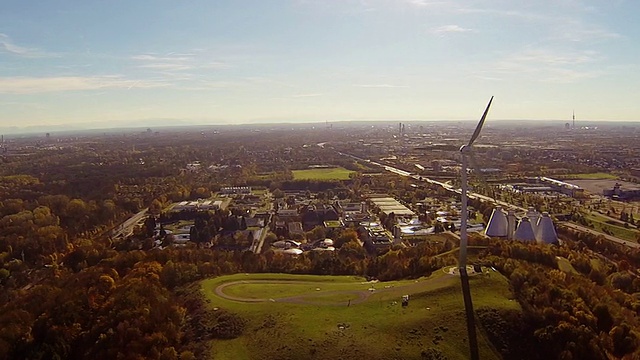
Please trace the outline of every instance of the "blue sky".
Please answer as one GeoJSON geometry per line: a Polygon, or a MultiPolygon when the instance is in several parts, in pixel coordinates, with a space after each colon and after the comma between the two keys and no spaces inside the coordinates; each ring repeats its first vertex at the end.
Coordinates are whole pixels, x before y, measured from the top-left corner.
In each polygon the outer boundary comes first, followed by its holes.
{"type": "Polygon", "coordinates": [[[178,121],[216,124],[293,121],[474,119],[479,117],[491,94],[496,96],[490,117],[496,119],[569,119],[574,108],[579,119],[640,120],[640,25],[637,20],[640,9],[639,1],[528,0],[388,0],[194,1],[158,0],[114,1],[3,0],[0,15],[0,127],[69,124],[104,127],[178,121]]]}

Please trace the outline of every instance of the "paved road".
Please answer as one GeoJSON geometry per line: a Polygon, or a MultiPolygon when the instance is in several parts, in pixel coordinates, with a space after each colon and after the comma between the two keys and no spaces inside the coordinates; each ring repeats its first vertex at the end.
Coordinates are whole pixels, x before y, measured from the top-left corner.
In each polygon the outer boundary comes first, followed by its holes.
{"type": "Polygon", "coordinates": [[[264,227],[257,231],[260,233],[256,239],[255,237],[249,249],[251,251],[257,254],[260,254],[263,246],[266,235],[268,233],[267,228],[268,227],[264,227]]]}
{"type": "MultiPolygon", "coordinates": [[[[449,191],[459,194],[461,193],[461,189],[456,188],[449,184],[418,175],[412,174],[404,170],[387,165],[365,159],[360,158],[356,156],[344,153],[339,153],[339,154],[372,164],[383,168],[387,171],[394,173],[398,175],[411,178],[418,181],[421,181],[440,186],[449,191]]],[[[506,209],[511,209],[519,211],[527,211],[527,209],[480,194],[469,191],[468,190],[467,195],[469,199],[477,198],[484,201],[496,203],[506,209]]]]}
{"type": "Polygon", "coordinates": [[[114,229],[113,228],[112,235],[113,238],[121,237],[125,237],[131,234],[134,226],[144,218],[147,214],[148,208],[146,208],[132,216],[114,229]]]}
{"type": "MultiPolygon", "coordinates": [[[[266,226],[261,229],[260,235],[256,240],[255,238],[249,250],[255,253],[259,255],[262,251],[262,247],[263,249],[265,239],[269,231],[268,230],[269,224],[267,223],[264,225],[266,226]]],[[[273,202],[271,195],[267,200],[268,206],[266,210],[269,212],[273,211],[272,210],[273,202]]]]}

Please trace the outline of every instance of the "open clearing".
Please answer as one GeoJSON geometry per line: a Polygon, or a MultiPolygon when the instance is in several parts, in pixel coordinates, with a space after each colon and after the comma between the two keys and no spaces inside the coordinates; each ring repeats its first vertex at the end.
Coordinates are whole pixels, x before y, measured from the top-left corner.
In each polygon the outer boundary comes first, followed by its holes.
{"type": "Polygon", "coordinates": [[[571,264],[569,260],[563,257],[561,257],[557,256],[556,259],[558,263],[558,269],[562,271],[568,273],[575,274],[579,274],[571,264]]]}
{"type": "Polygon", "coordinates": [[[612,189],[616,183],[621,183],[623,187],[634,186],[638,185],[618,180],[611,179],[579,179],[567,181],[571,183],[577,185],[583,188],[587,191],[593,194],[602,195],[604,189],[612,189]]]}
{"type": "MultiPolygon", "coordinates": [[[[202,281],[202,289],[212,307],[223,309],[236,313],[248,321],[242,336],[232,340],[216,340],[212,341],[213,359],[324,359],[331,358],[352,359],[371,358],[420,359],[422,351],[434,348],[450,359],[468,358],[468,346],[460,278],[438,271],[428,278],[387,282],[367,282],[362,278],[350,276],[323,276],[276,274],[239,274],[202,281]],[[404,309],[401,305],[401,296],[410,294],[410,305],[404,309]]],[[[520,309],[518,303],[511,298],[507,280],[496,271],[488,275],[473,276],[470,280],[475,308],[520,309]]],[[[478,335],[481,359],[499,359],[481,328],[478,335]]]]}
{"type": "Polygon", "coordinates": [[[589,173],[571,174],[563,175],[562,178],[565,179],[574,179],[591,180],[616,179],[619,177],[613,174],[601,172],[596,172],[598,173],[589,173]]]}
{"type": "Polygon", "coordinates": [[[294,180],[348,180],[351,174],[355,172],[344,168],[340,167],[334,168],[321,168],[301,170],[292,170],[294,180]]]}
{"type": "Polygon", "coordinates": [[[627,228],[622,225],[613,224],[607,221],[607,218],[602,217],[595,213],[585,215],[586,219],[591,222],[593,228],[601,232],[608,231],[612,235],[619,238],[624,240],[633,242],[637,242],[638,230],[631,228],[627,228]]]}

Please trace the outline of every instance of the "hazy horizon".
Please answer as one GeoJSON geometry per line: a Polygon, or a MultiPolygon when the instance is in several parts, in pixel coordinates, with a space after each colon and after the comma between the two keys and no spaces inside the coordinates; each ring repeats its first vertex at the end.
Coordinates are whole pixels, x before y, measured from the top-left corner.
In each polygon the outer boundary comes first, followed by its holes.
{"type": "MultiPolygon", "coordinates": [[[[270,126],[277,127],[288,126],[286,125],[316,127],[323,129],[328,125],[338,128],[347,126],[360,125],[364,126],[373,123],[385,124],[389,126],[395,126],[399,121],[411,126],[426,124],[430,125],[437,124],[447,125],[454,124],[463,124],[470,127],[474,127],[478,119],[449,120],[391,119],[356,119],[325,121],[305,121],[267,120],[260,122],[215,123],[205,122],[195,122],[181,121],[177,119],[163,119],[159,122],[152,119],[147,120],[113,123],[102,122],[94,123],[86,123],[64,124],[41,126],[10,127],[0,126],[0,134],[11,136],[29,135],[62,134],[80,132],[84,133],[113,132],[130,132],[151,130],[155,132],[177,129],[191,129],[237,127],[257,128],[270,126]]],[[[495,127],[516,126],[525,128],[548,127],[563,128],[566,123],[572,123],[569,119],[492,119],[486,124],[487,128],[495,127]]],[[[610,127],[625,126],[640,127],[640,121],[632,120],[577,120],[575,125],[579,128],[584,127],[610,127]]]]}

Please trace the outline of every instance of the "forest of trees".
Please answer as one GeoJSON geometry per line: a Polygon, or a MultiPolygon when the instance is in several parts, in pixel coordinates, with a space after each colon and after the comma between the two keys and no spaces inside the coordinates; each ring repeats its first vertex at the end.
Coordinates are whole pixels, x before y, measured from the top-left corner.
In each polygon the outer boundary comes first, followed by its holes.
{"type": "MultiPolygon", "coordinates": [[[[178,358],[172,354],[202,355],[201,339],[189,338],[191,325],[186,309],[192,307],[195,300],[184,302],[181,296],[190,284],[206,277],[243,272],[277,272],[310,274],[363,275],[385,280],[424,276],[446,265],[456,264],[454,255],[436,256],[448,249],[446,244],[437,245],[425,243],[415,247],[393,249],[378,257],[371,257],[354,241],[349,241],[336,252],[309,253],[296,258],[270,252],[260,255],[249,252],[228,252],[194,247],[162,250],[120,252],[93,244],[78,248],[68,254],[61,265],[39,270],[36,283],[32,284],[33,274],[25,286],[5,286],[0,314],[0,355],[4,358],[84,358],[88,356],[124,358],[178,358]]],[[[478,256],[479,262],[496,268],[509,279],[515,296],[523,308],[522,328],[540,348],[540,358],[605,359],[608,353],[618,357],[637,352],[640,300],[635,296],[640,288],[640,279],[621,267],[628,259],[596,270],[584,264],[588,256],[570,246],[559,247],[494,240],[475,240],[474,244],[487,246],[478,256]],[[557,269],[556,256],[568,258],[579,273],[570,274],[557,269]]],[[[207,336],[231,336],[242,321],[238,319],[225,322],[207,336]]],[[[194,306],[198,311],[206,313],[202,306],[194,306]]]]}

